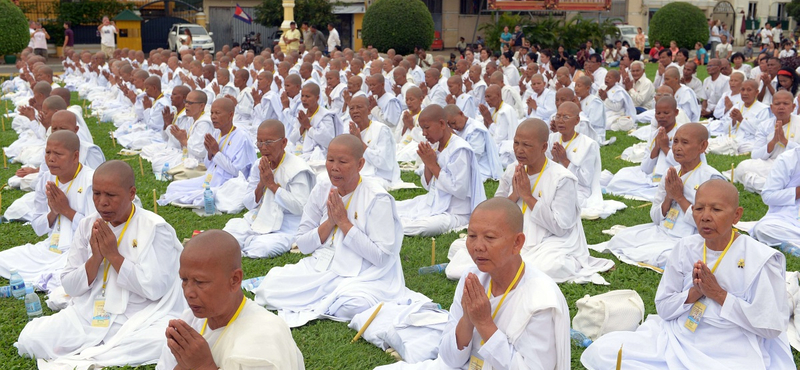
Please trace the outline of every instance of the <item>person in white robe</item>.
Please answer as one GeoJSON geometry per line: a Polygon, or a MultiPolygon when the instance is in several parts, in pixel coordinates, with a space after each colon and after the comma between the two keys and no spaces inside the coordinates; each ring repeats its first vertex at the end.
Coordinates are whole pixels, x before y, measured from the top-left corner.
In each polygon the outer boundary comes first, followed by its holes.
{"type": "MultiPolygon", "coordinates": [[[[722,127],[723,130],[727,129],[727,134],[717,136],[709,141],[709,153],[725,155],[741,155],[753,151],[757,132],[761,124],[769,119],[770,115],[769,106],[757,101],[758,87],[758,82],[751,80],[742,83],[741,94],[742,102],[737,104],[730,111],[727,116],[721,120],[726,127],[722,127]]],[[[724,101],[719,104],[725,104],[724,101]]]]}
{"type": "Polygon", "coordinates": [[[362,176],[376,178],[387,190],[402,183],[400,171],[395,151],[396,147],[392,131],[387,125],[380,121],[370,119],[369,109],[370,101],[364,97],[355,97],[350,100],[350,110],[351,120],[348,124],[349,133],[361,139],[365,148],[363,156],[365,163],[361,171],[362,176]]]}
{"type": "Polygon", "coordinates": [[[673,246],[680,239],[697,233],[698,227],[693,217],[693,206],[698,186],[712,179],[725,179],[717,170],[703,163],[700,156],[707,147],[707,129],[698,123],[689,123],[678,127],[673,140],[672,152],[679,166],[671,167],[666,171],[663,181],[659,182],[656,194],[650,210],[650,215],[652,222],[624,229],[617,233],[608,243],[606,248],[624,262],[634,264],[641,263],[662,268],[667,261],[673,246]]]}
{"type": "Polygon", "coordinates": [[[401,103],[393,93],[386,90],[385,85],[386,80],[381,73],[377,73],[365,78],[371,95],[368,100],[369,104],[370,114],[375,120],[383,123],[393,129],[397,126],[401,119],[401,114],[403,109],[401,103]]]}
{"type": "Polygon", "coordinates": [[[729,88],[729,77],[720,73],[720,69],[721,63],[728,63],[728,61],[714,58],[708,62],[707,69],[709,76],[703,82],[703,88],[705,92],[705,99],[702,106],[701,112],[701,116],[708,117],[712,115],[721,98],[729,88]]]}
{"type": "Polygon", "coordinates": [[[34,121],[42,107],[42,105],[45,99],[51,95],[52,88],[48,82],[40,81],[35,83],[32,90],[33,92],[32,96],[24,102],[12,102],[16,107],[17,115],[11,120],[11,128],[20,135],[29,130],[37,125],[34,121]]]}
{"type": "Polygon", "coordinates": [[[667,169],[678,165],[671,150],[674,136],[677,130],[676,118],[678,111],[675,99],[670,96],[665,96],[660,98],[656,104],[656,119],[659,127],[651,132],[647,147],[648,151],[639,166],[625,167],[619,170],[605,185],[605,189],[609,193],[621,196],[630,196],[649,201],[654,200],[659,184],[667,173],[667,169]]]}
{"type": "Polygon", "coordinates": [[[234,72],[233,87],[235,91],[232,93],[225,93],[221,95],[232,100],[235,105],[234,124],[241,129],[250,133],[251,137],[255,139],[255,132],[258,126],[253,126],[252,118],[255,102],[252,93],[252,87],[248,85],[248,79],[251,78],[248,69],[241,69],[234,72]]]}
{"type": "MultiPolygon", "coordinates": [[[[582,110],[579,114],[579,122],[575,129],[575,131],[601,144],[599,137],[590,123],[585,113],[582,110]]],[[[562,87],[555,93],[556,109],[566,102],[577,102],[578,100],[573,89],[562,87]]],[[[551,131],[554,131],[555,125],[555,118],[557,111],[545,122],[550,122],[551,131]]],[[[600,107],[605,108],[600,100],[600,107]]]]}
{"type": "Polygon", "coordinates": [[[204,137],[204,144],[207,154],[204,159],[204,163],[207,169],[204,175],[188,179],[175,181],[169,184],[166,191],[157,202],[161,205],[166,205],[174,202],[180,205],[199,207],[203,204],[205,187],[210,186],[213,192],[229,180],[237,177],[241,174],[247,177],[256,158],[255,148],[247,132],[236,127],[232,122],[235,108],[234,104],[229,98],[219,98],[213,102],[210,116],[218,137],[214,137],[212,133],[207,133],[204,137]]]}
{"type": "Polygon", "coordinates": [[[634,104],[638,108],[640,107],[645,110],[653,109],[654,107],[655,86],[645,74],[645,65],[640,61],[633,61],[629,69],[630,75],[624,72],[622,75],[622,81],[625,88],[628,92],[634,104]]]}
{"type": "Polygon", "coordinates": [[[682,78],[683,68],[679,65],[673,61],[673,55],[670,48],[665,48],[660,50],[658,56],[658,67],[653,83],[655,88],[662,86],[665,82],[665,74],[667,69],[674,67],[678,69],[680,75],[679,78],[682,78]]]}
{"type": "Polygon", "coordinates": [[[94,205],[91,199],[92,189],[91,183],[94,170],[81,164],[79,160],[80,141],[76,134],[70,131],[65,130],[52,134],[48,139],[46,150],[48,169],[40,174],[35,188],[33,209],[30,216],[32,229],[39,236],[48,235],[45,239],[34,244],[30,243],[0,251],[0,276],[10,279],[10,270],[15,268],[26,282],[43,291],[50,291],[60,286],[60,273],[65,263],[74,232],[81,220],[87,215],[95,212],[94,205]]]}
{"type": "Polygon", "coordinates": [[[256,144],[262,156],[251,167],[244,204],[248,211],[243,218],[230,219],[223,228],[237,239],[243,256],[251,258],[268,258],[275,257],[290,250],[300,223],[303,207],[308,201],[310,192],[315,183],[315,177],[310,167],[300,158],[285,151],[287,140],[282,122],[269,120],[262,123],[259,128],[256,144]]]}
{"type": "MultiPolygon", "coordinates": [[[[405,102],[406,96],[407,91],[412,87],[416,87],[407,77],[407,71],[403,66],[399,66],[394,68],[391,74],[392,79],[390,82],[392,83],[391,90],[395,95],[400,102],[404,110],[408,108],[405,102]]],[[[389,77],[387,75],[387,80],[389,77]]],[[[398,126],[400,125],[398,122],[398,126]]]]}
{"type": "Polygon", "coordinates": [[[734,181],[742,184],[747,191],[759,192],[763,189],[775,159],[783,152],[796,147],[800,145],[800,117],[793,113],[796,107],[794,98],[791,93],[778,91],[775,95],[770,106],[770,110],[773,116],[770,120],[761,123],[758,128],[750,159],[740,162],[733,173],[734,181]]]}
{"type": "Polygon", "coordinates": [[[290,329],[283,320],[244,296],[241,289],[243,276],[240,252],[235,238],[222,230],[208,230],[194,237],[188,242],[180,256],[179,274],[183,282],[183,297],[190,308],[182,313],[180,318],[169,321],[160,358],[156,366],[158,370],[217,368],[233,369],[300,370],[305,369],[303,357],[291,335],[290,329]]]}
{"type": "Polygon", "coordinates": [[[425,96],[421,89],[415,86],[409,88],[406,94],[406,105],[408,108],[403,112],[401,120],[403,124],[396,127],[394,135],[397,141],[396,148],[396,160],[399,162],[413,162],[418,160],[417,151],[419,143],[426,140],[420,127],[418,119],[422,109],[422,103],[425,96]]]}
{"type": "Polygon", "coordinates": [[[729,78],[729,87],[720,98],[713,113],[713,117],[707,121],[709,132],[712,137],[728,134],[726,125],[730,117],[731,110],[737,105],[742,106],[741,91],[743,83],[746,79],[744,74],[734,71],[729,78]]]}
{"type": "Polygon", "coordinates": [[[585,76],[589,78],[592,82],[591,89],[591,94],[597,95],[600,89],[605,88],[605,80],[608,70],[602,66],[603,60],[601,54],[591,54],[584,64],[585,70],[585,76]]]}
{"type": "Polygon", "coordinates": [[[679,240],[671,252],[656,293],[655,304],[658,315],[652,315],[634,332],[622,331],[605,334],[588,347],[581,356],[581,364],[591,370],[611,369],[616,365],[623,369],[796,369],[786,332],[789,325],[790,311],[786,291],[784,255],[747,236],[737,234],[731,226],[740,220],[743,210],[739,205],[737,188],[723,180],[711,180],[698,188],[693,214],[694,222],[698,227],[699,235],[691,235],[679,240]],[[621,365],[617,359],[617,354],[622,346],[621,365]]]}
{"type": "MultiPolygon", "coordinates": [[[[577,198],[577,178],[562,165],[549,160],[545,155],[547,149],[549,133],[548,127],[542,120],[528,119],[521,124],[515,136],[515,151],[518,161],[507,168],[501,180],[495,196],[509,199],[517,204],[524,216],[525,243],[521,253],[525,263],[543,272],[557,282],[565,282],[607,284],[605,279],[597,273],[613,268],[613,261],[590,256],[580,217],[580,205],[577,198]]],[[[465,247],[464,239],[458,239],[451,245],[448,255],[450,261],[445,271],[448,278],[456,279],[474,264],[465,247]]]]}
{"type": "Polygon", "coordinates": [[[309,84],[302,88],[301,94],[302,110],[298,110],[296,124],[289,133],[289,141],[295,144],[294,152],[314,167],[318,165],[325,159],[328,145],[333,138],[344,132],[343,124],[338,115],[319,105],[319,86],[315,84],[309,84]]]}
{"type": "Polygon", "coordinates": [[[46,107],[44,103],[49,97],[51,90],[50,85],[42,81],[36,84],[33,91],[37,91],[36,96],[42,98],[33,98],[36,105],[19,106],[17,115],[12,123],[12,127],[18,134],[17,139],[8,146],[2,148],[8,158],[15,162],[26,164],[31,164],[32,158],[38,158],[42,148],[46,142],[46,132],[49,127],[49,123],[48,119],[56,109],[51,109],[51,105],[57,102],[52,98],[46,107]],[[51,111],[44,120],[42,119],[44,115],[43,110],[51,111]],[[14,126],[14,122],[19,122],[18,126],[14,126]],[[38,109],[34,106],[38,105],[38,109]]]}
{"type": "Polygon", "coordinates": [[[707,92],[704,88],[703,82],[696,76],[697,65],[692,61],[687,61],[681,68],[682,73],[681,76],[681,84],[691,89],[695,94],[701,109],[701,116],[707,117],[709,112],[713,112],[713,110],[708,112],[703,109],[704,105],[700,104],[707,99],[706,96],[707,92]]]}
{"type": "Polygon", "coordinates": [[[526,99],[527,111],[526,118],[535,118],[544,121],[548,120],[556,112],[555,95],[556,94],[553,90],[546,88],[546,84],[543,76],[539,74],[536,74],[531,77],[531,95],[526,99]]]}
{"type": "Polygon", "coordinates": [[[284,121],[283,112],[283,107],[280,98],[280,94],[271,90],[270,86],[273,81],[273,77],[272,72],[267,71],[263,71],[258,74],[257,83],[251,93],[255,104],[252,115],[251,127],[257,127],[262,122],[266,120],[273,120],[284,121]]]}
{"type": "Polygon", "coordinates": [[[133,170],[126,162],[109,160],[94,172],[92,183],[93,199],[97,212],[85,216],[77,226],[61,277],[63,291],[71,297],[70,305],[52,316],[41,317],[29,322],[21,332],[16,344],[19,354],[39,359],[39,366],[57,366],[84,369],[98,367],[148,364],[156,362],[161,352],[161,337],[169,320],[176,318],[186,307],[180,296],[180,281],[178,277],[178,258],[182,248],[173,228],[161,217],[132,203],[136,194],[133,170]]]}
{"type": "Polygon", "coordinates": [[[700,116],[700,107],[698,104],[696,95],[692,89],[680,83],[680,73],[677,68],[668,68],[664,76],[664,85],[666,85],[673,89],[674,93],[674,98],[677,102],[677,106],[686,114],[691,122],[699,122],[700,116]]]}
{"type": "Polygon", "coordinates": [[[316,184],[304,209],[296,243],[301,252],[310,255],[296,264],[272,268],[255,292],[255,302],[277,312],[292,327],[297,327],[317,318],[327,318],[338,321],[349,321],[355,315],[381,302],[399,300],[406,292],[399,254],[403,236],[402,226],[396,210],[394,198],[386,192],[380,184],[372,179],[360,176],[359,172],[364,163],[362,156],[363,144],[358,138],[344,133],[332,140],[327,156],[326,167],[330,181],[321,181],[316,184]]]}
{"type": "Polygon", "coordinates": [[[419,117],[419,124],[427,141],[420,143],[417,153],[423,163],[421,181],[428,193],[397,203],[397,210],[401,220],[404,234],[412,236],[433,236],[460,229],[467,225],[473,209],[486,198],[478,164],[472,149],[466,141],[454,134],[446,122],[446,114],[443,108],[437,105],[430,105],[423,110],[419,117]]]}
{"type": "Polygon", "coordinates": [[[469,69],[469,77],[465,80],[464,85],[467,93],[473,96],[476,106],[485,105],[485,91],[488,86],[482,77],[482,70],[481,66],[476,64],[471,66],[469,69]]]}
{"type": "Polygon", "coordinates": [[[607,117],[605,103],[596,95],[591,93],[591,80],[586,76],[579,76],[575,81],[574,93],[580,102],[581,110],[588,120],[590,128],[595,134],[599,143],[606,143],[606,121],[607,117]]]}
{"type": "Polygon", "coordinates": [[[381,370],[400,369],[479,369],[488,367],[498,369],[534,369],[565,370],[570,368],[569,309],[562,293],[553,280],[523,258],[520,254],[527,238],[523,231],[523,216],[515,203],[503,198],[492,198],[482,203],[476,208],[468,228],[467,250],[475,265],[459,277],[459,281],[439,346],[437,359],[414,364],[399,363],[377,368],[381,370]]]}
{"type": "Polygon", "coordinates": [[[448,92],[445,84],[440,84],[440,72],[435,68],[433,69],[429,69],[425,71],[425,79],[423,84],[420,84],[420,86],[426,94],[426,98],[423,104],[428,105],[434,104],[443,107],[447,104],[446,99],[448,92]]]}
{"type": "Polygon", "coordinates": [[[144,146],[150,143],[157,142],[163,142],[166,140],[164,136],[165,123],[163,117],[163,112],[165,108],[169,108],[171,104],[170,98],[162,93],[161,86],[161,82],[157,76],[150,76],[145,81],[145,94],[137,98],[135,105],[137,120],[135,124],[128,126],[121,126],[113,133],[118,143],[122,146],[129,149],[139,150],[144,146]]]}
{"type": "Polygon", "coordinates": [[[446,98],[448,105],[455,105],[468,117],[472,118],[477,117],[478,109],[475,97],[464,91],[463,79],[458,75],[448,78],[447,85],[449,93],[446,98]]]}
{"type": "Polygon", "coordinates": [[[499,70],[490,75],[489,81],[490,85],[498,85],[501,89],[501,96],[505,106],[506,105],[513,108],[516,113],[518,120],[525,118],[528,110],[527,105],[520,94],[520,90],[518,85],[510,85],[506,83],[504,75],[499,70]]]}
{"type": "Polygon", "coordinates": [[[445,107],[446,119],[448,124],[456,135],[467,141],[472,148],[477,160],[480,170],[480,174],[483,183],[489,179],[498,180],[502,176],[503,170],[501,165],[497,147],[494,141],[485,126],[476,120],[468,117],[461,111],[457,105],[451,104],[445,107]]]}
{"type": "Polygon", "coordinates": [[[611,70],[606,74],[605,81],[605,88],[598,90],[599,98],[604,102],[606,117],[606,130],[619,131],[628,131],[636,127],[634,120],[636,113],[636,108],[629,94],[620,83],[620,73],[616,70],[611,70]]]}
{"type": "Polygon", "coordinates": [[[479,111],[483,119],[483,123],[488,129],[498,149],[502,167],[504,168],[514,160],[513,153],[513,140],[514,134],[519,123],[515,109],[504,101],[501,96],[501,88],[496,85],[492,85],[486,89],[486,99],[487,105],[479,105],[479,111]]]}
{"type": "Polygon", "coordinates": [[[777,157],[773,164],[761,195],[763,201],[769,208],[768,213],[752,228],[751,236],[763,243],[772,246],[777,246],[783,243],[789,243],[800,247],[800,199],[798,189],[800,189],[800,149],[795,147],[785,151],[777,157]]]}

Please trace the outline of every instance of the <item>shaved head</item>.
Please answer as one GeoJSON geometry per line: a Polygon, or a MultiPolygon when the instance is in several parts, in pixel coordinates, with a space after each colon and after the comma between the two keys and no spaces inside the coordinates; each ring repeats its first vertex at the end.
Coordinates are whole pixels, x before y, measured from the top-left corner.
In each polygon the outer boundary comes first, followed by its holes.
{"type": "Polygon", "coordinates": [[[232,235],[225,231],[221,230],[207,230],[190,239],[186,244],[181,254],[181,264],[183,265],[185,259],[195,259],[207,261],[207,268],[219,268],[223,273],[227,274],[241,268],[242,255],[241,250],[237,241],[232,235]]]}
{"type": "Polygon", "coordinates": [[[781,90],[776,92],[773,96],[773,101],[777,98],[781,98],[787,99],[790,101],[794,99],[794,97],[791,92],[790,92],[786,90],[781,90]]]}
{"type": "Polygon", "coordinates": [[[77,116],[73,113],[67,110],[59,110],[52,116],[51,121],[51,125],[50,127],[52,132],[56,132],[62,130],[68,130],[74,132],[78,132],[77,116]]]}
{"type": "Polygon", "coordinates": [[[35,83],[33,90],[35,94],[40,94],[45,96],[49,96],[52,88],[50,84],[46,82],[42,81],[35,83]]]}
{"type": "Polygon", "coordinates": [[[458,106],[454,104],[448,104],[443,108],[445,113],[446,117],[449,118],[456,116],[462,113],[462,112],[458,106]]]}
{"type": "Polygon", "coordinates": [[[516,133],[523,135],[534,135],[539,142],[547,142],[549,135],[549,128],[547,124],[542,120],[533,118],[529,118],[520,123],[517,129],[516,133]]]}
{"type": "Polygon", "coordinates": [[[334,146],[342,148],[346,148],[353,157],[357,160],[363,159],[364,145],[361,139],[353,135],[349,134],[343,134],[335,137],[330,143],[329,148],[334,146]]]}
{"type": "Polygon", "coordinates": [[[662,85],[656,89],[656,92],[659,94],[668,94],[672,96],[674,96],[674,90],[670,87],[666,85],[662,85]]]}
{"type": "Polygon", "coordinates": [[[435,104],[431,104],[422,110],[418,119],[420,121],[433,121],[438,122],[446,119],[446,115],[444,109],[440,106],[435,104]]]}
{"type": "Polygon", "coordinates": [[[558,109],[559,112],[563,110],[563,111],[569,115],[575,116],[579,115],[581,110],[579,106],[573,102],[569,101],[563,103],[562,104],[558,109]]]}
{"type": "Polygon", "coordinates": [[[709,136],[708,129],[703,125],[699,123],[686,123],[679,127],[676,133],[684,133],[688,136],[696,139],[700,141],[708,140],[709,136]]]}
{"type": "Polygon", "coordinates": [[[479,204],[473,211],[471,218],[479,217],[484,215],[492,217],[493,221],[499,225],[505,225],[513,233],[523,233],[523,215],[519,206],[507,198],[503,197],[494,197],[486,200],[479,204]],[[498,220],[497,216],[502,216],[498,220]]]}
{"type": "Polygon", "coordinates": [[[282,138],[285,137],[285,127],[283,123],[277,120],[269,119],[264,121],[259,125],[258,130],[260,131],[264,130],[268,132],[276,134],[282,138]]]}
{"type": "Polygon", "coordinates": [[[670,110],[676,110],[677,108],[677,103],[675,99],[673,97],[669,96],[664,96],[666,97],[662,97],[656,104],[656,107],[662,106],[670,110]]]}
{"type": "Polygon", "coordinates": [[[667,69],[664,75],[666,77],[674,78],[675,79],[679,79],[680,77],[680,72],[677,68],[673,67],[667,69]]]}
{"type": "Polygon", "coordinates": [[[729,182],[722,179],[712,179],[701,184],[697,191],[697,197],[704,195],[708,195],[722,200],[727,204],[737,207],[739,206],[739,194],[737,188],[729,182]]]}
{"type": "Polygon", "coordinates": [[[419,87],[415,86],[411,86],[407,91],[406,94],[410,94],[415,97],[419,99],[421,99],[425,96],[424,95],[422,91],[419,87]]]}
{"type": "Polygon", "coordinates": [[[71,99],[71,95],[69,90],[65,88],[60,87],[58,88],[52,89],[51,93],[49,94],[52,96],[59,96],[63,99],[67,106],[71,105],[70,104],[71,99]]]}
{"type": "Polygon", "coordinates": [[[224,112],[229,113],[234,112],[235,106],[233,102],[229,99],[225,97],[222,98],[217,99],[216,98],[212,104],[212,110],[216,107],[218,107],[224,111],[224,112]]]}
{"type": "Polygon", "coordinates": [[[76,133],[69,131],[65,130],[61,130],[53,133],[49,136],[47,142],[50,143],[61,143],[61,145],[71,153],[73,153],[80,150],[80,140],[76,133]]]}
{"type": "Polygon", "coordinates": [[[135,186],[135,178],[133,170],[128,163],[120,160],[111,160],[103,163],[95,170],[94,179],[102,178],[113,179],[119,186],[127,189],[135,186]]]}
{"type": "Polygon", "coordinates": [[[66,110],[67,106],[63,99],[59,96],[50,96],[45,99],[43,103],[43,107],[45,107],[51,110],[56,110],[54,111],[62,110],[66,110]]]}
{"type": "Polygon", "coordinates": [[[319,97],[320,93],[320,89],[318,85],[314,83],[310,83],[308,84],[302,88],[302,90],[309,93],[314,96],[319,97]]]}
{"type": "Polygon", "coordinates": [[[145,85],[148,86],[152,86],[157,87],[161,90],[161,79],[157,76],[149,76],[145,81],[145,85]]]}

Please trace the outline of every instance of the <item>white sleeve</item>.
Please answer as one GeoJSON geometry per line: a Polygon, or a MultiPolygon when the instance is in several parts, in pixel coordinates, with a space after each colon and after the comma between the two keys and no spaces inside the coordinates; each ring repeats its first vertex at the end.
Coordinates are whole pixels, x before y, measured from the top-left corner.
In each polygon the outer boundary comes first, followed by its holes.
{"type": "Polygon", "coordinates": [[[575,182],[568,178],[562,178],[557,185],[556,193],[551,204],[545,204],[540,199],[531,210],[531,215],[537,224],[546,229],[553,234],[557,236],[563,236],[574,228],[577,222],[580,222],[580,209],[576,205],[577,200],[574,195],[577,193],[575,182]]]}

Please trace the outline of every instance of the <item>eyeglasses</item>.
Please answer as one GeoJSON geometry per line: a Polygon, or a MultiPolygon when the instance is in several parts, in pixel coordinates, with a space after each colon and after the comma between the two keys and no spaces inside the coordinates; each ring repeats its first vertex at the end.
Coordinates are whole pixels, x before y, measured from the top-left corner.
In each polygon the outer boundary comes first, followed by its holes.
{"type": "Polygon", "coordinates": [[[257,147],[263,147],[271,145],[277,142],[279,142],[283,140],[284,139],[275,139],[277,140],[263,141],[256,142],[257,147]]]}
{"type": "Polygon", "coordinates": [[[554,117],[554,120],[559,120],[557,121],[565,120],[569,120],[573,118],[575,116],[563,115],[556,114],[554,117]]]}
{"type": "Polygon", "coordinates": [[[189,105],[198,104],[204,104],[203,102],[197,101],[190,101],[187,100],[186,99],[185,104],[189,105]]]}

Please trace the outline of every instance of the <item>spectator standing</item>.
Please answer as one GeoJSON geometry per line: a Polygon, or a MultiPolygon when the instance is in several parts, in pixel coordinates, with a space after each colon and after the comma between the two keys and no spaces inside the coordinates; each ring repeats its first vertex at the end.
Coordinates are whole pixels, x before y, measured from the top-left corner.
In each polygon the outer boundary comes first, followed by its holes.
{"type": "Polygon", "coordinates": [[[313,46],[313,35],[308,23],[309,22],[302,22],[301,27],[303,39],[303,44],[305,45],[306,49],[307,50],[311,50],[313,46]]]}
{"type": "Polygon", "coordinates": [[[772,27],[770,23],[766,23],[765,28],[761,30],[760,34],[762,42],[762,47],[768,45],[773,44],[773,36],[772,27]]]}
{"type": "Polygon", "coordinates": [[[501,47],[509,47],[510,44],[513,37],[513,36],[509,31],[509,30],[508,26],[505,26],[503,32],[500,37],[501,47]]]}
{"type": "Polygon", "coordinates": [[[35,25],[36,28],[32,38],[33,40],[33,49],[35,54],[44,57],[46,60],[47,56],[47,41],[50,37],[46,30],[38,22],[35,25]]]}
{"type": "Polygon", "coordinates": [[[312,49],[313,47],[317,47],[319,51],[326,52],[326,40],[322,32],[317,29],[317,27],[312,25],[310,28],[311,37],[310,46],[306,46],[307,49],[312,49]]]}
{"type": "Polygon", "coordinates": [[[637,30],[637,34],[634,39],[634,42],[636,46],[636,48],[643,52],[644,52],[646,39],[642,28],[638,26],[637,30]]]}
{"type": "Polygon", "coordinates": [[[33,41],[34,43],[33,35],[36,30],[36,23],[33,21],[29,21],[29,32],[30,38],[28,46],[29,48],[33,49],[33,41]]]}
{"type": "Polygon", "coordinates": [[[301,35],[300,30],[297,29],[296,24],[293,20],[290,24],[290,29],[285,32],[282,36],[283,41],[286,47],[287,54],[293,51],[298,51],[300,43],[301,35]]]}
{"type": "Polygon", "coordinates": [[[518,25],[516,26],[515,27],[515,32],[513,36],[513,45],[515,52],[519,47],[524,46],[525,42],[525,38],[520,26],[518,25]]]}
{"type": "Polygon", "coordinates": [[[118,32],[113,21],[109,21],[109,19],[106,15],[102,20],[102,24],[98,26],[98,31],[100,32],[101,42],[101,51],[105,54],[107,58],[111,58],[113,54],[116,47],[115,40],[115,36],[118,32]]]}
{"type": "Polygon", "coordinates": [[[727,60],[732,53],[732,47],[730,43],[728,43],[728,37],[724,35],[721,35],[721,43],[717,45],[715,51],[718,58],[722,59],[727,60]]]}
{"type": "Polygon", "coordinates": [[[332,53],[341,47],[341,43],[338,32],[330,22],[327,26],[329,31],[329,34],[327,42],[328,50],[328,54],[332,53]]]}
{"type": "Polygon", "coordinates": [[[728,28],[727,24],[723,23],[721,25],[720,36],[726,36],[728,41],[732,43],[733,38],[732,35],[727,28],[728,28]]]}
{"type": "Polygon", "coordinates": [[[720,36],[719,23],[717,20],[709,19],[708,23],[710,31],[709,44],[710,45],[709,49],[710,57],[712,58],[716,58],[715,53],[716,47],[721,41],[720,36]]]}
{"type": "Polygon", "coordinates": [[[65,31],[64,30],[65,39],[64,37],[64,42],[62,47],[65,48],[74,46],[74,32],[71,28],[71,23],[69,22],[64,22],[63,26],[65,31]]]}

